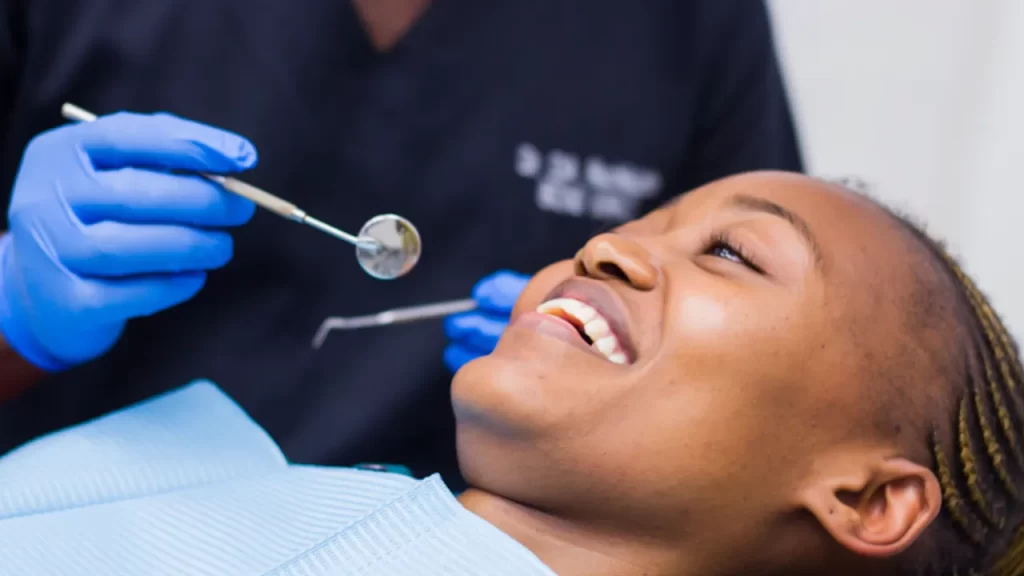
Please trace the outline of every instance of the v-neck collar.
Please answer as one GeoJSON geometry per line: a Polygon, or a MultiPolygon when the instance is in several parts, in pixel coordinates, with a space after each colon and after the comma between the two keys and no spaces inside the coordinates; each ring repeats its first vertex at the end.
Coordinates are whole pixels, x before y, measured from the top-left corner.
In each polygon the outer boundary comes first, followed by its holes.
{"type": "Polygon", "coordinates": [[[420,37],[427,35],[439,25],[447,15],[447,11],[451,9],[452,0],[431,0],[428,5],[416,19],[410,25],[403,35],[389,48],[381,49],[376,46],[357,8],[352,0],[344,0],[349,14],[355,24],[354,28],[358,30],[359,40],[366,50],[376,58],[387,59],[395,57],[418,43],[420,37]]]}

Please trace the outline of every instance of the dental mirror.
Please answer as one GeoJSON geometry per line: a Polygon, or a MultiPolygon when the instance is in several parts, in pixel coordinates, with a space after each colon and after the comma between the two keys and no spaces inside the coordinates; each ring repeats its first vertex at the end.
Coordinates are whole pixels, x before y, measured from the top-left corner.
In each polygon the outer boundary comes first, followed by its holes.
{"type": "Polygon", "coordinates": [[[422,246],[419,232],[409,220],[394,214],[382,214],[372,218],[364,224],[358,235],[358,237],[375,239],[376,244],[356,244],[356,258],[366,273],[372,277],[385,280],[398,278],[409,272],[417,263],[421,254],[422,246]]]}
{"type": "MultiPolygon", "coordinates": [[[[218,184],[228,191],[253,201],[257,205],[286,219],[310,226],[331,236],[356,246],[357,260],[365,272],[376,279],[389,280],[403,276],[415,266],[421,254],[421,240],[418,232],[412,223],[403,217],[393,214],[381,214],[370,219],[363,227],[358,236],[354,236],[310,215],[290,202],[252,185],[232,177],[216,174],[199,173],[198,175],[218,184]]],[[[98,119],[96,115],[70,103],[65,103],[61,109],[62,115],[69,120],[81,122],[92,122],[98,119]]]]}

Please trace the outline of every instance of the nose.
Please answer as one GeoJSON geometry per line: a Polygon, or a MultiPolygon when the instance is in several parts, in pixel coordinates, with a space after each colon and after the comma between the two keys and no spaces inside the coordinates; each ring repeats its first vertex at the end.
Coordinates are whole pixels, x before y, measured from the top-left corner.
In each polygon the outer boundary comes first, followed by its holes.
{"type": "Polygon", "coordinates": [[[576,255],[574,263],[577,275],[606,280],[615,279],[625,282],[637,290],[648,291],[654,289],[657,283],[659,271],[653,262],[653,257],[642,245],[624,236],[612,233],[605,233],[592,238],[576,255]]]}

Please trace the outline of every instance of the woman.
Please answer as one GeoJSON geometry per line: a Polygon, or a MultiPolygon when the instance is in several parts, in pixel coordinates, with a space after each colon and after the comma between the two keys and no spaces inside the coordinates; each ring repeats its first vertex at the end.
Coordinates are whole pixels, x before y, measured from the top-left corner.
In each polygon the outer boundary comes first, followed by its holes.
{"type": "Polygon", "coordinates": [[[510,326],[495,351],[458,371],[452,386],[461,467],[472,488],[455,500],[436,477],[421,481],[380,473],[287,466],[270,442],[209,386],[190,389],[25,447],[0,461],[0,484],[8,490],[0,528],[0,566],[17,567],[11,574],[264,574],[559,574],[563,575],[936,574],[1024,574],[1017,530],[1024,515],[1024,401],[1021,365],[1007,331],[973,284],[933,241],[874,203],[833,184],[785,173],[754,173],[718,181],[588,244],[569,262],[558,263],[537,274],[521,297],[510,326]]]}

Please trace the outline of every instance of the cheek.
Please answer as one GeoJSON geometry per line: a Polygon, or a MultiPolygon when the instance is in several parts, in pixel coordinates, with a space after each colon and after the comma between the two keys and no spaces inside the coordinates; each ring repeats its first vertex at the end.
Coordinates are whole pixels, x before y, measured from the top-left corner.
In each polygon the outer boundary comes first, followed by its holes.
{"type": "Polygon", "coordinates": [[[649,465],[657,468],[660,454],[676,452],[688,456],[674,462],[661,464],[692,483],[714,490],[716,485],[756,483],[761,475],[791,469],[792,441],[800,439],[804,420],[814,396],[806,369],[814,351],[817,332],[812,330],[795,295],[780,291],[752,294],[748,291],[693,286],[693,291],[677,293],[667,308],[661,351],[645,370],[643,391],[636,399],[637,412],[630,417],[638,429],[644,428],[643,437],[659,439],[660,447],[652,452],[649,465]]]}
{"type": "Polygon", "coordinates": [[[705,380],[713,382],[742,382],[763,377],[769,379],[789,376],[807,350],[807,331],[799,312],[800,308],[792,295],[780,291],[751,295],[749,291],[718,289],[696,289],[678,293],[666,308],[666,323],[658,363],[670,362],[674,370],[688,380],[705,380]]]}
{"type": "Polygon", "coordinates": [[[676,325],[683,325],[687,332],[697,334],[719,332],[724,329],[727,316],[726,304],[718,300],[700,295],[695,295],[684,298],[677,310],[673,310],[671,322],[676,325]]]}

